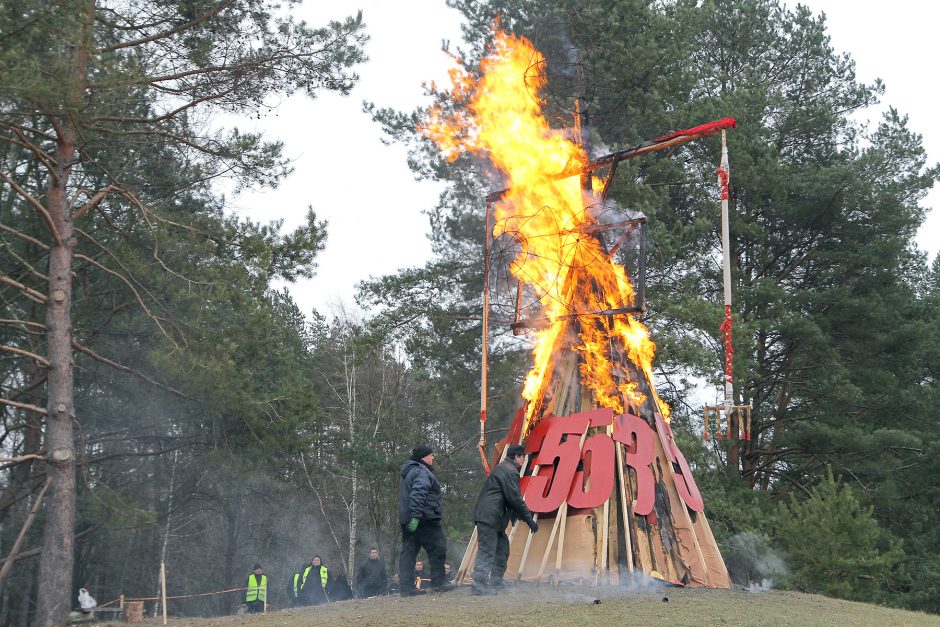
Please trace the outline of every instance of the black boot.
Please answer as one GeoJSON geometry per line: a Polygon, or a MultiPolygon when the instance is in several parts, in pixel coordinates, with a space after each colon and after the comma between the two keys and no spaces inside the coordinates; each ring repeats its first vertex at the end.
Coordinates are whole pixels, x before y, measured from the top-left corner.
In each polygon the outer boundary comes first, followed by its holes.
{"type": "Polygon", "coordinates": [[[479,596],[488,596],[498,594],[485,584],[474,582],[471,587],[471,594],[479,596]]]}

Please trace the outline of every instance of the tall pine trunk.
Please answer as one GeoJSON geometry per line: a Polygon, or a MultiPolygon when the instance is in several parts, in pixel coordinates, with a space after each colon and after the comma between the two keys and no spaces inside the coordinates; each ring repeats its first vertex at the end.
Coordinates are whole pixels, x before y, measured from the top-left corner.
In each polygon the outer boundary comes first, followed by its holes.
{"type": "Polygon", "coordinates": [[[52,480],[45,508],[45,521],[40,562],[40,581],[37,624],[42,626],[61,624],[69,612],[72,582],[75,512],[75,453],[72,421],[74,417],[74,391],[71,316],[72,223],[65,189],[74,152],[74,128],[68,121],[59,134],[55,155],[56,163],[48,194],[48,207],[52,222],[58,234],[49,251],[49,287],[46,317],[49,372],[47,387],[48,398],[45,437],[47,456],[46,470],[52,480]]]}
{"type": "Polygon", "coordinates": [[[39,594],[35,624],[44,627],[66,623],[71,605],[76,507],[75,447],[73,427],[74,413],[74,382],[71,314],[73,241],[73,227],[68,191],[71,169],[76,157],[77,116],[84,92],[95,9],[95,0],[85,0],[82,9],[82,26],[77,34],[72,61],[71,83],[68,88],[68,106],[56,129],[55,161],[49,181],[47,204],[52,240],[49,252],[46,336],[49,366],[45,448],[47,452],[47,472],[52,480],[45,504],[45,520],[40,561],[39,594]]]}

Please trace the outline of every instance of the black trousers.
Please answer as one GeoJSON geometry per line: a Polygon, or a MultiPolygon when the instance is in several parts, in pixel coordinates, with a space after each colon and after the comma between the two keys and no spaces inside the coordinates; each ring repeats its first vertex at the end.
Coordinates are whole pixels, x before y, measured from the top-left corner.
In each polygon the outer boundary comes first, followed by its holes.
{"type": "Polygon", "coordinates": [[[246,602],[248,613],[260,613],[264,611],[264,600],[257,600],[255,601],[246,602]]]}
{"type": "Polygon", "coordinates": [[[444,565],[446,555],[447,539],[439,520],[431,521],[420,520],[417,529],[413,533],[408,531],[406,526],[402,525],[402,543],[399,564],[400,589],[403,595],[415,589],[415,582],[414,573],[417,555],[422,547],[427,552],[430,568],[431,586],[436,587],[445,584],[444,565]]]}
{"type": "Polygon", "coordinates": [[[483,523],[477,522],[477,535],[478,549],[472,574],[474,583],[485,584],[490,581],[502,579],[506,569],[510,550],[509,540],[503,528],[499,528],[483,523]]]}

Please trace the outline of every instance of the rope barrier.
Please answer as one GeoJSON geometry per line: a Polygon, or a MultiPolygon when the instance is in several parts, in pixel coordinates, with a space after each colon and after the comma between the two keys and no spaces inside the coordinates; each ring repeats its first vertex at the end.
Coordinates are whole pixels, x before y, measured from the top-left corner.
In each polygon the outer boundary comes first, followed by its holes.
{"type": "MultiPolygon", "coordinates": [[[[239,588],[220,591],[184,595],[167,596],[166,600],[174,599],[189,598],[214,595],[222,594],[232,592],[249,590],[246,586],[245,588],[239,588]]],[[[139,597],[137,598],[125,597],[125,602],[130,601],[145,601],[160,600],[162,597],[157,596],[155,597],[139,597]]]]}

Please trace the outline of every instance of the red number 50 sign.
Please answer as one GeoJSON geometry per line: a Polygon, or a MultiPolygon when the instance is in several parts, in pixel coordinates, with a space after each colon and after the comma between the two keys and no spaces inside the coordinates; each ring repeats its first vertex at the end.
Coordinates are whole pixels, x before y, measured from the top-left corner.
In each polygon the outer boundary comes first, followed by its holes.
{"type": "Polygon", "coordinates": [[[538,466],[537,474],[522,479],[522,488],[528,507],[534,512],[544,513],[556,510],[566,501],[572,508],[592,508],[603,504],[610,496],[615,485],[616,451],[615,441],[622,443],[626,449],[625,462],[637,473],[635,514],[646,515],[652,511],[655,501],[655,478],[651,467],[655,458],[655,437],[657,432],[667,461],[678,467],[674,474],[677,490],[688,507],[698,512],[703,511],[702,498],[684,456],[674,444],[669,426],[657,415],[655,432],[639,417],[627,414],[614,417],[611,409],[600,409],[564,417],[553,417],[541,421],[530,434],[526,443],[526,453],[537,453],[531,464],[538,466]],[[603,432],[585,436],[589,427],[605,427],[613,422],[612,437],[603,432]]]}

